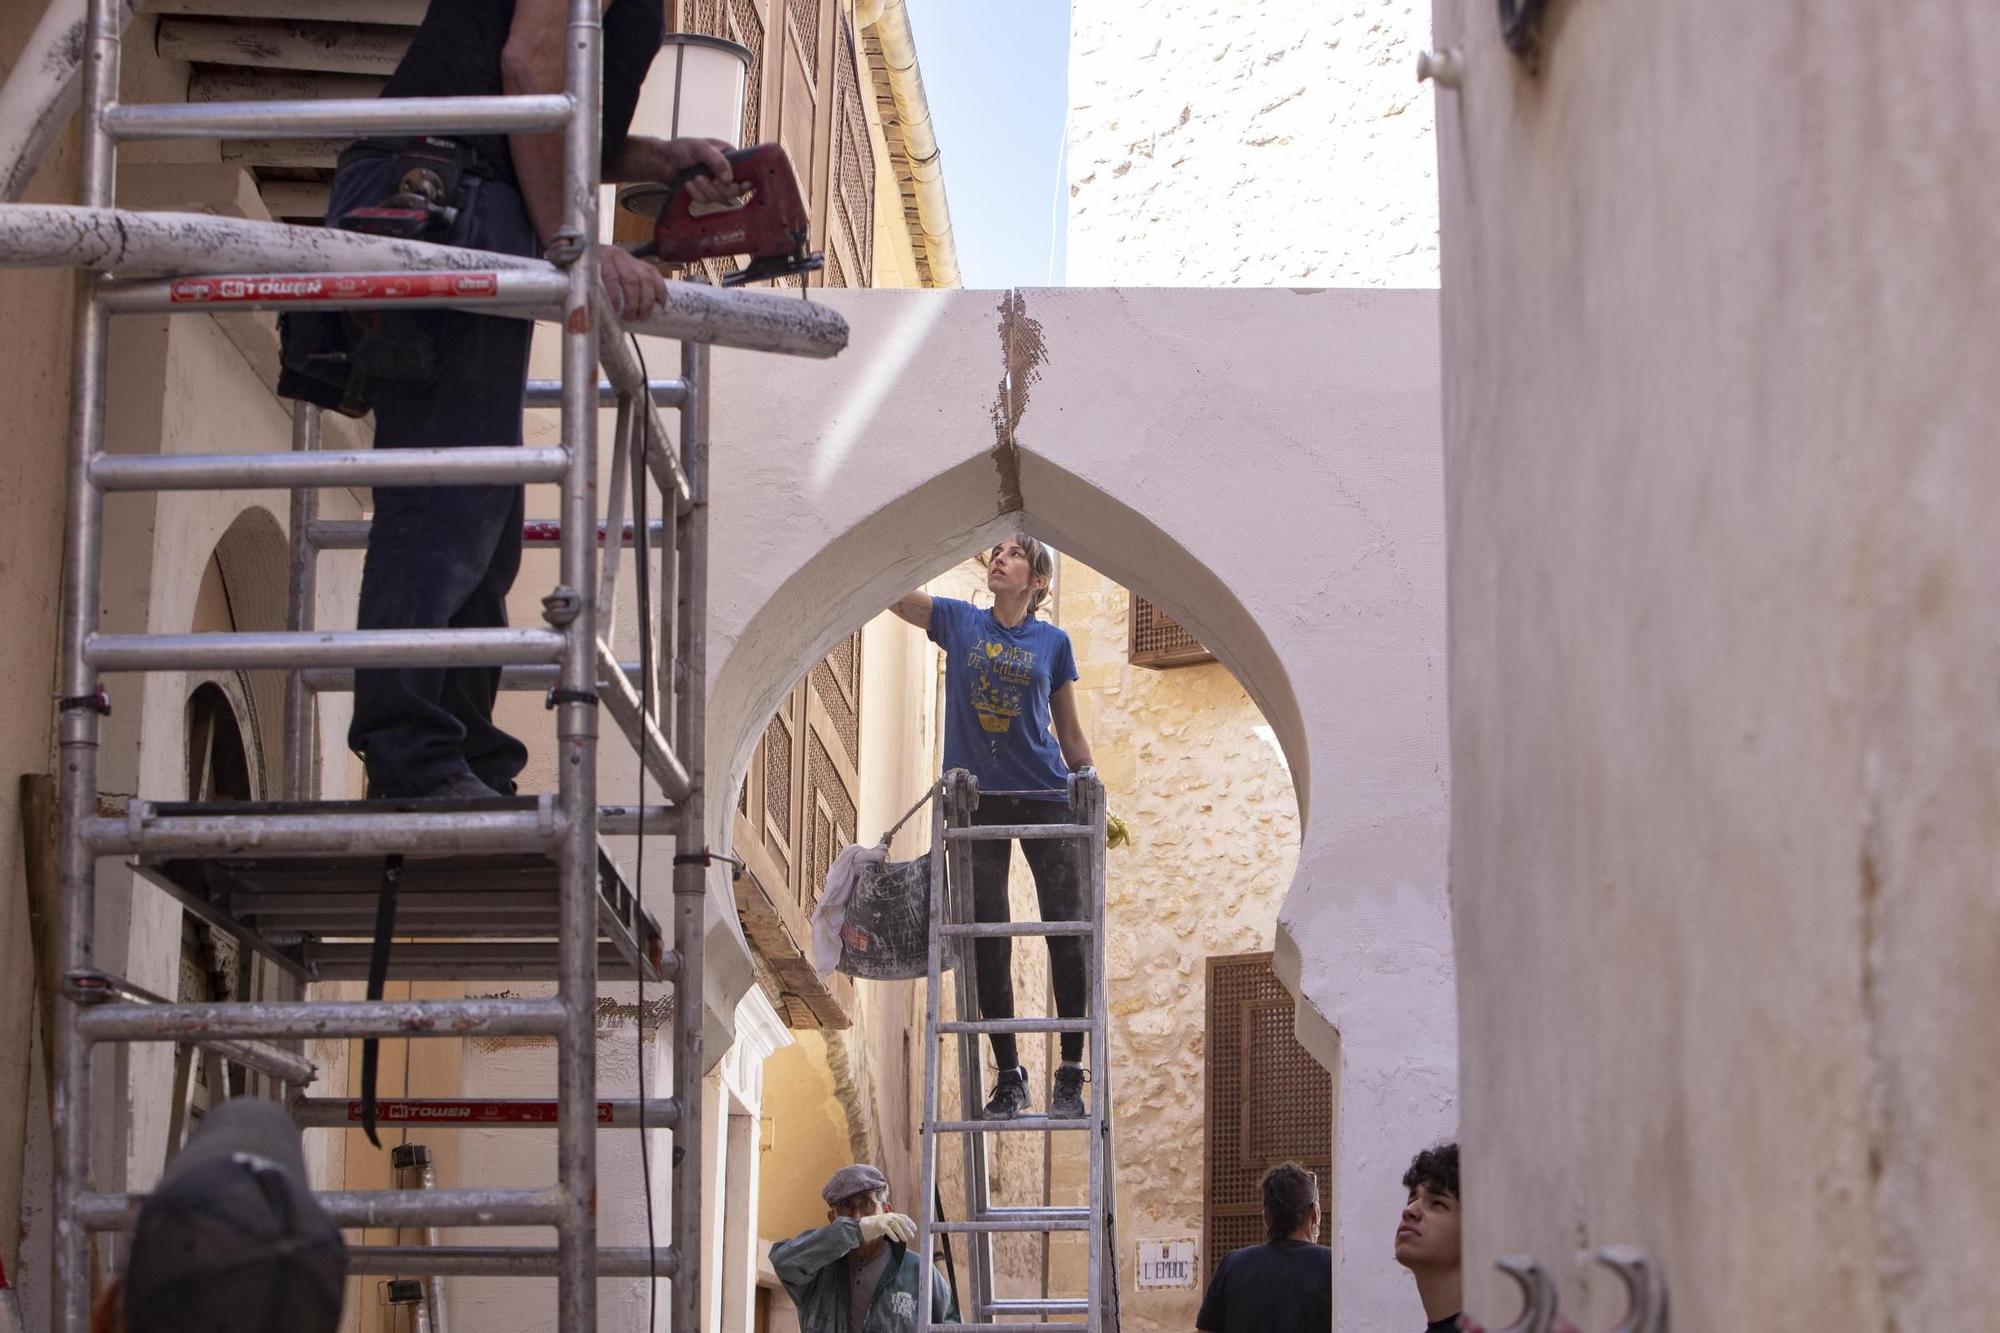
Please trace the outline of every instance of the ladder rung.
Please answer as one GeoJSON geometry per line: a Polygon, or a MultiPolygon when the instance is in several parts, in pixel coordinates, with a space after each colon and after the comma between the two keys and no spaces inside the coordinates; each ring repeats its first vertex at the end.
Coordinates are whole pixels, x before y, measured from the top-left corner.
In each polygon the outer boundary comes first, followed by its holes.
{"type": "MultiPolygon", "coordinates": [[[[559,947],[554,939],[530,940],[495,939],[477,943],[416,941],[399,941],[391,954],[389,977],[394,980],[494,982],[498,981],[553,980],[559,975],[559,947]]],[[[353,981],[367,978],[372,950],[372,943],[308,940],[299,946],[300,961],[316,981],[353,981]]],[[[630,981],[634,975],[633,968],[616,943],[600,942],[598,972],[600,980],[630,981]]],[[[672,984],[679,960],[670,949],[645,978],[651,984],[672,984]]],[[[359,932],[372,935],[372,923],[359,932]]]]}
{"type": "Polygon", "coordinates": [[[1076,1231],[1088,1230],[1091,1224],[1087,1214],[1078,1209],[1072,1216],[993,1217],[933,1223],[933,1231],[952,1233],[996,1233],[1076,1231]]]}
{"type": "Polygon", "coordinates": [[[317,666],[380,667],[425,666],[497,666],[552,663],[560,659],[565,636],[557,631],[521,628],[445,629],[318,631],[222,632],[169,635],[89,635],[85,645],[85,659],[92,668],[104,672],[179,670],[247,670],[317,666]]]}
{"type": "Polygon", "coordinates": [[[559,447],[471,447],[296,452],[276,451],[241,454],[168,454],[100,455],[89,462],[91,483],[104,492],[447,485],[510,485],[560,482],[568,467],[567,451],[559,447]]]}
{"type": "Polygon", "coordinates": [[[990,1119],[943,1121],[933,1123],[930,1128],[934,1132],[969,1133],[1004,1132],[1086,1131],[1095,1127],[1092,1119],[1052,1119],[1043,1115],[1025,1115],[1007,1119],[990,1119]]]}
{"type": "MultiPolygon", "coordinates": [[[[557,1250],[544,1246],[518,1247],[348,1246],[347,1269],[350,1275],[395,1276],[410,1274],[433,1274],[445,1276],[554,1276],[557,1271],[557,1250]]],[[[645,1277],[655,1270],[661,1278],[671,1278],[678,1272],[678,1256],[673,1246],[660,1246],[653,1252],[642,1246],[598,1249],[595,1270],[599,1277],[645,1277]],[[656,1270],[648,1264],[656,1255],[656,1270]]]]}
{"type": "MultiPolygon", "coordinates": [[[[558,1102],[551,1100],[473,1100],[391,1099],[378,1102],[377,1121],[384,1125],[420,1125],[431,1128],[470,1128],[491,1129],[548,1127],[558,1123],[558,1102]]],[[[299,1098],[288,1104],[294,1120],[305,1128],[343,1128],[362,1124],[361,1101],[353,1099],[325,1098],[299,1098]]],[[[638,1128],[640,1101],[632,1098],[598,1100],[595,1112],[596,1124],[606,1128],[638,1128]]],[[[672,1098],[646,1100],[646,1129],[673,1129],[679,1122],[678,1103],[672,1098]]]]}
{"type": "MultiPolygon", "coordinates": [[[[684,404],[687,396],[687,383],[683,378],[655,378],[648,380],[651,395],[656,407],[675,408],[684,404]]],[[[526,405],[530,408],[552,408],[561,406],[562,381],[558,379],[530,379],[527,383],[526,405]]],[[[597,387],[597,401],[600,406],[614,406],[619,398],[618,388],[608,380],[599,380],[597,387]]]]}
{"type": "MultiPolygon", "coordinates": [[[[562,1200],[558,1190],[492,1189],[319,1192],[314,1196],[338,1227],[500,1226],[552,1226],[558,1223],[562,1200]]],[[[93,1231],[129,1230],[135,1225],[145,1194],[87,1193],[76,1199],[75,1214],[80,1226],[93,1231]]]]}
{"type": "MultiPolygon", "coordinates": [[[[281,1082],[302,1088],[317,1081],[318,1067],[300,1054],[257,1041],[203,1041],[194,1044],[230,1062],[262,1073],[281,1082]]],[[[171,1003],[162,996],[138,986],[125,978],[93,969],[81,969],[67,973],[64,979],[66,993],[80,1001],[101,1003],[113,998],[143,1005],[165,1005],[171,1003]]]]}
{"type": "Polygon", "coordinates": [[[1021,840],[1077,838],[1093,834],[1093,826],[1086,824],[1026,824],[1022,825],[977,825],[947,829],[946,839],[956,841],[975,841],[1008,839],[1021,840]]]}
{"type": "MultiPolygon", "coordinates": [[[[318,550],[365,550],[371,523],[367,520],[316,520],[307,523],[306,532],[309,542],[318,550]]],[[[551,549],[560,546],[561,521],[552,519],[532,520],[523,523],[523,546],[529,549],[551,549]]],[[[649,542],[656,550],[664,535],[664,523],[653,519],[649,524],[649,542]]],[[[622,528],[622,543],[628,547],[634,544],[634,526],[628,522],[622,528]]],[[[598,546],[604,545],[607,537],[606,525],[601,523],[597,525],[598,546]]]]}
{"type": "Polygon", "coordinates": [[[1088,921],[1016,921],[1008,922],[946,923],[939,927],[940,936],[982,938],[1028,936],[1085,936],[1094,933],[1095,925],[1088,921]]]}
{"type": "MultiPolygon", "coordinates": [[[[502,691],[544,693],[559,682],[559,667],[548,665],[503,667],[498,688],[502,691]]],[[[301,673],[306,688],[316,692],[349,692],[353,685],[353,670],[349,668],[311,668],[301,673]]],[[[636,661],[622,664],[628,678],[636,680],[640,671],[636,661]]]]}
{"type": "Polygon", "coordinates": [[[1083,1207],[1024,1205],[997,1205],[989,1208],[973,1220],[996,1220],[1000,1221],[1019,1220],[1042,1222],[1053,1221],[1088,1221],[1090,1211],[1083,1207]]]}
{"type": "Polygon", "coordinates": [[[1022,1299],[998,1299],[980,1306],[977,1313],[989,1317],[997,1316],[1087,1314],[1090,1302],[1084,1298],[1022,1299]]]}
{"type": "Polygon", "coordinates": [[[148,857],[227,856],[273,856],[285,854],[369,855],[402,852],[492,854],[549,850],[562,842],[568,824],[559,812],[515,811],[341,813],[272,815],[234,814],[172,816],[92,817],[83,821],[83,835],[91,850],[101,855],[143,855],[148,857]]]}
{"type": "Polygon", "coordinates": [[[147,104],[111,104],[104,109],[99,123],[114,140],[204,139],[359,138],[371,135],[424,134],[444,136],[561,130],[567,124],[574,102],[567,94],[530,95],[147,104]]]}
{"type": "Polygon", "coordinates": [[[560,1036],[568,1021],[563,1001],[554,997],[456,1000],[271,1002],[267,1001],[221,1002],[161,1005],[110,1003],[85,1008],[75,1019],[85,1040],[114,1042],[189,1041],[254,1037],[313,1038],[369,1038],[506,1036],[560,1036]]]}
{"type": "Polygon", "coordinates": [[[1041,1033],[1090,1033],[1094,1020],[1087,1018],[1013,1018],[998,1020],[945,1021],[937,1024],[937,1031],[944,1034],[1041,1033]]]}

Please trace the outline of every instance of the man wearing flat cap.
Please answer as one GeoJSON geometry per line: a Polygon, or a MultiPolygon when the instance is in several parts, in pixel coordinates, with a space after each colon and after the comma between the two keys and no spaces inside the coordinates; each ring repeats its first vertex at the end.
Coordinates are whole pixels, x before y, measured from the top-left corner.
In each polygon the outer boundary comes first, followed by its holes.
{"type": "Polygon", "coordinates": [[[927,1284],[933,1322],[956,1322],[958,1315],[953,1292],[929,1260],[908,1250],[918,1229],[910,1217],[888,1210],[888,1181],[881,1171],[868,1164],[853,1164],[834,1173],[821,1192],[828,1207],[828,1224],[772,1246],[770,1263],[795,1302],[803,1333],[905,1333],[916,1328],[918,1290],[927,1284]]]}

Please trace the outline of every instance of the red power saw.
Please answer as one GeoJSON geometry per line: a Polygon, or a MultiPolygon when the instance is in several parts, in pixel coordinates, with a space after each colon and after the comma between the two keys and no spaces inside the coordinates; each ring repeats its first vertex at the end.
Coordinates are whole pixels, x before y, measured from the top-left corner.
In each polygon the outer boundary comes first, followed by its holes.
{"type": "Polygon", "coordinates": [[[664,186],[630,187],[621,192],[620,205],[637,214],[656,217],[654,239],[634,252],[641,257],[682,264],[748,254],[747,266],[722,278],[725,287],[822,269],[825,257],[810,247],[810,218],[789,157],[781,146],[770,142],[727,153],[735,196],[731,203],[713,204],[694,200],[684,187],[691,178],[707,173],[698,168],[684,171],[664,186]]]}

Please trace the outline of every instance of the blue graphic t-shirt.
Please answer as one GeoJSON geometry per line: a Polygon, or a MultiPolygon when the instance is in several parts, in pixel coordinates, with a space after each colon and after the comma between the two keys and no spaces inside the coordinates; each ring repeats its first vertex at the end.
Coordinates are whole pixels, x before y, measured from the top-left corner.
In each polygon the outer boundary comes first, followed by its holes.
{"type": "Polygon", "coordinates": [[[1053,691],[1079,678],[1069,637],[1061,628],[1031,617],[1011,629],[1001,624],[990,611],[961,600],[937,597],[932,602],[929,637],[943,649],[946,660],[944,769],[963,768],[975,774],[983,791],[1062,791],[1070,778],[1052,727],[1050,702],[1053,691]]]}

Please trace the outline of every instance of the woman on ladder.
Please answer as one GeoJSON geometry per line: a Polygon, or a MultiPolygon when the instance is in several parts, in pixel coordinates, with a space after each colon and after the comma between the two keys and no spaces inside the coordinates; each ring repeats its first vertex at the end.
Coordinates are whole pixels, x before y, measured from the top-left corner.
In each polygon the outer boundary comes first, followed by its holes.
{"type": "MultiPolygon", "coordinates": [[[[992,547],[986,562],[991,609],[914,590],[891,609],[927,634],[946,653],[944,770],[964,768],[975,776],[982,794],[972,822],[983,825],[1069,823],[1068,786],[1071,775],[1091,770],[1091,752],[1078,717],[1074,685],[1079,673],[1067,633],[1034,615],[1049,596],[1054,553],[1035,538],[1019,534],[992,547]]],[[[1030,839],[1021,841],[1045,921],[1084,919],[1083,850],[1072,840],[1030,839]]],[[[983,840],[973,843],[974,914],[981,923],[1009,921],[1008,879],[1012,840],[983,840]]],[[[1011,937],[976,939],[978,1002],[983,1020],[1014,1017],[1011,937]]],[[[1077,936],[1049,936],[1050,973],[1059,1017],[1083,1017],[1086,1003],[1085,942],[1077,936]]],[[[989,1034],[999,1074],[985,1108],[988,1118],[1011,1119],[1029,1109],[1030,1098],[1013,1033],[989,1034]]],[[[1083,1033],[1061,1033],[1062,1064],[1056,1072],[1049,1116],[1060,1120],[1084,1117],[1083,1033]]]]}

